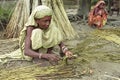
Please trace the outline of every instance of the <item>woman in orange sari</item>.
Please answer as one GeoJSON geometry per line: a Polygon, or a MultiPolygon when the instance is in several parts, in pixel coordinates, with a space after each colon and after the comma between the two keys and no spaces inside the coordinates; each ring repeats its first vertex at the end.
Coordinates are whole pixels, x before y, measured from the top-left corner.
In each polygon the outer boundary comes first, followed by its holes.
{"type": "Polygon", "coordinates": [[[107,14],[108,14],[105,8],[105,2],[103,0],[99,0],[101,1],[98,1],[96,5],[94,7],[90,12],[88,18],[88,23],[90,26],[94,26],[98,28],[99,29],[103,27],[106,23],[107,21],[107,14]]]}

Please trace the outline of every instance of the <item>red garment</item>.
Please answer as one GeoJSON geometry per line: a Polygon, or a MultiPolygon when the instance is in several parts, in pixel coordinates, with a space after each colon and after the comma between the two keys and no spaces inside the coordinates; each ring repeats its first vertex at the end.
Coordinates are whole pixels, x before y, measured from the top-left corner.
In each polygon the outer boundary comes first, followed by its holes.
{"type": "Polygon", "coordinates": [[[88,24],[91,26],[95,25],[97,28],[102,28],[103,26],[103,24],[104,26],[107,20],[107,12],[103,6],[101,9],[100,5],[105,5],[105,2],[103,1],[99,1],[95,6],[90,12],[88,16],[88,24]]]}

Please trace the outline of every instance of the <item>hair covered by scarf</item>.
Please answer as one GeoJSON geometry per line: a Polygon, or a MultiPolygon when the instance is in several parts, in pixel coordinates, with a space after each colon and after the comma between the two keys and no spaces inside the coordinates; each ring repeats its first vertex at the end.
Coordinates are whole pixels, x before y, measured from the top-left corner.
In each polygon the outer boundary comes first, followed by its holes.
{"type": "Polygon", "coordinates": [[[52,14],[52,10],[48,7],[44,5],[39,5],[41,6],[37,6],[32,12],[29,18],[28,19],[27,24],[26,22],[25,26],[30,26],[31,25],[36,27],[37,25],[35,21],[35,18],[39,19],[44,17],[47,16],[51,16],[52,14]]]}
{"type": "Polygon", "coordinates": [[[95,8],[99,6],[99,5],[103,3],[104,5],[105,3],[105,1],[103,0],[99,0],[101,1],[98,1],[96,5],[93,7],[95,8]]]}

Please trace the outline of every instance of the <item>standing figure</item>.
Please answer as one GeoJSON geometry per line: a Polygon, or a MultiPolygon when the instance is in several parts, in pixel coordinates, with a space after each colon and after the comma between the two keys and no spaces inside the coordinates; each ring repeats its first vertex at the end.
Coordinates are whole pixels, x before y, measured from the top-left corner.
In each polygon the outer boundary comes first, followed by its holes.
{"type": "Polygon", "coordinates": [[[90,12],[88,16],[88,24],[93,27],[94,26],[98,28],[99,29],[103,27],[106,23],[107,21],[107,17],[108,13],[105,8],[105,2],[102,0],[98,1],[97,3],[90,12]]]}

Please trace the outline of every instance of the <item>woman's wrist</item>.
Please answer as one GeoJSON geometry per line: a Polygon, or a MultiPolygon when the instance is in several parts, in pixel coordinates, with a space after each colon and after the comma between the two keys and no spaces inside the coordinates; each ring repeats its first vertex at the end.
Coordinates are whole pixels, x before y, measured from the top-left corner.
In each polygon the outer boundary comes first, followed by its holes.
{"type": "Polygon", "coordinates": [[[62,46],[62,52],[65,54],[68,50],[69,49],[65,46],[62,46]]]}
{"type": "Polygon", "coordinates": [[[41,52],[38,57],[40,58],[38,59],[41,59],[43,54],[41,52]]]}

